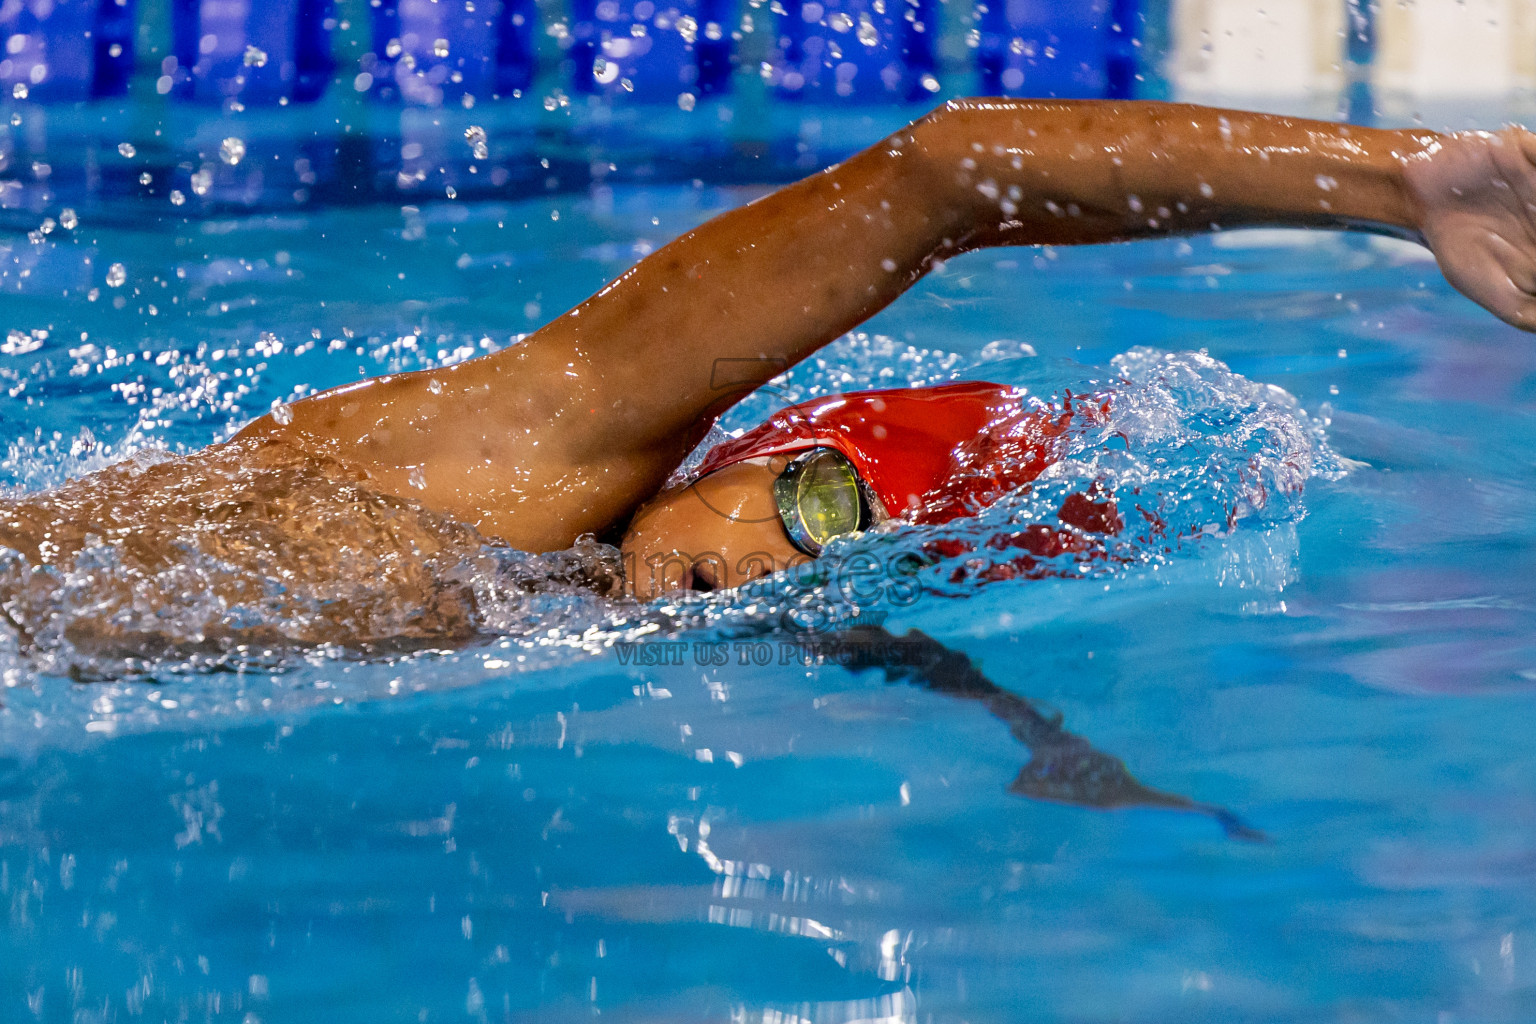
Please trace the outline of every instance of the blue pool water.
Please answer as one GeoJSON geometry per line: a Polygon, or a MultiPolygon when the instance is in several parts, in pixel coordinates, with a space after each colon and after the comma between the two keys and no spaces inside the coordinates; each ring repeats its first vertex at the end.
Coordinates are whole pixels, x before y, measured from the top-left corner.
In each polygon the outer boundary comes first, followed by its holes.
{"type": "MultiPolygon", "coordinates": [[[[1032,756],[982,704],[862,672],[779,659],[774,614],[831,600],[812,580],[785,594],[642,609],[559,590],[496,608],[479,644],[384,657],[321,648],[276,658],[240,651],[215,666],[167,658],[100,682],[71,682],[80,665],[68,649],[24,653],[0,636],[0,1021],[440,1021],[473,1020],[774,1021],[1524,1021],[1536,1014],[1536,774],[1527,720],[1536,707],[1532,571],[1536,346],[1449,291],[1426,254],[1395,241],[1317,233],[1258,231],[1097,249],[996,251],[956,259],[862,329],[732,415],[738,429],[785,400],[843,387],[981,377],[1051,394],[1109,386],[1121,392],[1133,445],[1086,445],[1061,481],[1137,485],[1187,534],[1244,497],[1243,465],[1306,478],[1224,528],[1039,579],[953,585],[954,561],[924,571],[921,597],[873,603],[893,633],[920,628],[1154,787],[1228,810],[1265,840],[1233,838],[1208,814],[1152,809],[1099,810],[1014,796],[1008,786],[1032,756]],[[639,665],[635,651],[681,642],[675,664],[639,665]]],[[[512,343],[675,234],[760,190],[630,181],[552,195],[169,217],[163,197],[84,210],[77,226],[30,240],[15,210],[0,263],[5,484],[34,490],[137,452],[198,447],[296,394],[384,371],[434,365],[512,343]]],[[[917,551],[926,538],[909,533],[868,543],[917,551]]]]}

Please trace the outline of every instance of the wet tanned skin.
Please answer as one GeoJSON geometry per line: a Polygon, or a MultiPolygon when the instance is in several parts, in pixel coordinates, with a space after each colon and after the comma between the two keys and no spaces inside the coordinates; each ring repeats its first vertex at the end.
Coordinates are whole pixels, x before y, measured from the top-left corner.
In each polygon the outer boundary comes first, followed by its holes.
{"type": "MultiPolygon", "coordinates": [[[[982,246],[1097,243],[1259,224],[1372,228],[1426,241],[1455,287],[1522,329],[1536,327],[1536,138],[1516,129],[1494,134],[1379,130],[1183,105],[981,99],[954,102],[843,163],[709,221],[643,260],[589,299],[514,348],[444,369],[373,379],[296,402],[290,423],[263,416],[240,436],[279,438],[354,468],[382,492],[407,496],[521,549],[546,552],[623,525],[659,488],[720,413],[749,391],[833,340],[891,302],[937,262],[982,246]],[[726,384],[717,371],[722,359],[732,366],[726,384]]],[[[626,552],[638,560],[699,547],[688,537],[668,535],[626,552]]]]}

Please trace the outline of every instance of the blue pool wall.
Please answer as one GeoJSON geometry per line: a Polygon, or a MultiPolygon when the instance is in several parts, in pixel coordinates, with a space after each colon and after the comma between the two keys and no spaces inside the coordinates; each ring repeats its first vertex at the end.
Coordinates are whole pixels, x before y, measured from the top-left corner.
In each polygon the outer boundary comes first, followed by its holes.
{"type": "Polygon", "coordinates": [[[924,102],[963,80],[962,90],[1015,96],[1130,97],[1149,64],[1141,47],[1147,21],[1164,15],[1156,0],[979,0],[971,4],[933,0],[573,0],[561,5],[522,0],[22,0],[0,7],[0,33],[6,41],[0,83],[8,98],[57,103],[126,96],[137,79],[145,91],[190,104],[282,105],[319,99],[329,90],[351,88],[381,102],[430,107],[525,98],[536,80],[577,95],[598,95],[616,102],[669,102],[730,93],[741,76],[760,76],[776,99],[850,104],[924,102]]]}
{"type": "MultiPolygon", "coordinates": [[[[1361,0],[1282,5],[1260,11],[1247,0],[505,0],[15,0],[0,9],[0,225],[29,232],[65,207],[84,213],[154,199],[168,218],[344,204],[538,196],[631,182],[769,183],[792,180],[846,156],[952,96],[979,94],[1069,98],[1184,99],[1358,121],[1461,126],[1460,109],[1488,123],[1491,95],[1536,97],[1536,17],[1494,31],[1445,0],[1385,12],[1361,0]],[[1461,97],[1448,117],[1431,100],[1442,93],[1461,97]]],[[[1496,101],[1499,119],[1536,121],[1536,111],[1496,101]]]]}
{"type": "MultiPolygon", "coordinates": [[[[0,100],[56,105],[128,97],[234,110],[284,106],[352,92],[384,105],[433,108],[494,102],[584,101],[620,106],[675,105],[688,112],[705,99],[765,89],[770,100],[840,107],[922,104],[966,93],[1028,97],[1221,99],[1265,108],[1275,97],[1343,98],[1342,113],[1371,112],[1370,95],[1410,98],[1404,112],[1423,112],[1423,101],[1536,93],[1536,17],[1482,18],[1454,0],[1424,0],[1409,7],[1340,0],[1260,6],[1248,0],[13,0],[0,6],[0,100]]],[[[1523,11],[1533,0],[1511,0],[1523,11]]]]}

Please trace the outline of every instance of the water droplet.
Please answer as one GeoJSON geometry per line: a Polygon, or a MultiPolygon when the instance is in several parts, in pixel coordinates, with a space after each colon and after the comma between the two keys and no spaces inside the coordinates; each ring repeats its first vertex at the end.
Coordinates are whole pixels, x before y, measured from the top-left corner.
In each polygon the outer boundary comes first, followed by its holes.
{"type": "Polygon", "coordinates": [[[174,188],[169,195],[169,199],[172,204],[176,206],[180,206],[184,204],[185,200],[185,196],[183,192],[174,188]]]}
{"type": "Polygon", "coordinates": [[[689,92],[684,92],[679,95],[677,99],[677,104],[680,109],[684,111],[691,111],[695,109],[696,103],[696,99],[695,95],[689,92]]]}
{"type": "Polygon", "coordinates": [[[123,142],[118,144],[117,149],[120,155],[126,158],[133,158],[136,154],[136,149],[130,142],[123,142]]]}
{"type": "Polygon", "coordinates": [[[289,425],[292,421],[293,417],[291,406],[286,403],[279,403],[273,406],[271,413],[273,420],[280,425],[284,426],[289,425]]]}
{"type": "Polygon", "coordinates": [[[78,225],[78,218],[75,210],[71,208],[65,208],[60,212],[59,219],[60,225],[67,230],[72,230],[78,225]]]}
{"type": "Polygon", "coordinates": [[[205,195],[209,192],[212,182],[212,172],[205,168],[191,174],[190,184],[194,193],[200,196],[205,195]]]}
{"type": "Polygon", "coordinates": [[[1328,192],[1334,190],[1338,184],[1335,178],[1322,174],[1318,174],[1315,178],[1315,185],[1322,191],[1328,192]]]}
{"type": "Polygon", "coordinates": [[[244,65],[248,67],[262,67],[266,65],[268,58],[268,54],[254,45],[247,45],[244,51],[243,58],[244,65]]]}
{"type": "Polygon", "coordinates": [[[599,57],[594,60],[592,73],[594,80],[601,84],[610,84],[618,78],[620,69],[618,64],[599,57]]]}
{"type": "Polygon", "coordinates": [[[147,186],[152,183],[152,174],[146,171],[141,173],[138,180],[141,185],[147,186]]]}
{"type": "Polygon", "coordinates": [[[867,14],[861,12],[859,24],[856,35],[860,43],[871,48],[876,47],[879,43],[880,39],[878,30],[867,14]]]}
{"type": "Polygon", "coordinates": [[[388,58],[397,58],[403,50],[399,39],[395,38],[388,41],[385,48],[385,53],[388,58]]]}
{"type": "Polygon", "coordinates": [[[12,93],[14,98],[19,99],[23,99],[27,98],[28,92],[28,88],[25,83],[17,82],[13,87],[12,93]]]}
{"type": "Polygon", "coordinates": [[[433,44],[433,55],[439,58],[444,58],[448,57],[450,52],[448,40],[444,38],[437,38],[433,44]]]}
{"type": "Polygon", "coordinates": [[[445,187],[445,194],[448,199],[457,199],[457,191],[454,186],[450,185],[445,187]]]}
{"type": "Polygon", "coordinates": [[[0,344],[0,353],[8,355],[17,355],[26,354],[41,348],[46,337],[46,332],[35,331],[29,332],[14,329],[9,331],[6,340],[0,344]]]}
{"type": "Polygon", "coordinates": [[[429,379],[428,388],[432,394],[437,395],[441,394],[442,390],[442,384],[437,378],[429,379]]]}
{"type": "Polygon", "coordinates": [[[422,469],[419,465],[412,467],[408,476],[408,481],[413,488],[420,490],[424,490],[427,485],[426,479],[422,469]]]}
{"type": "Polygon", "coordinates": [[[472,125],[465,130],[464,137],[471,148],[474,158],[478,160],[488,159],[488,142],[486,130],[482,126],[472,125]]]}
{"type": "Polygon", "coordinates": [[[843,12],[835,12],[828,19],[828,25],[835,31],[841,33],[845,33],[852,27],[854,23],[851,17],[847,14],[843,12]]]}
{"type": "Polygon", "coordinates": [[[941,86],[938,80],[932,74],[924,74],[920,79],[920,84],[922,88],[931,93],[936,93],[940,90],[941,86]]]}
{"type": "Polygon", "coordinates": [[[695,42],[697,35],[697,22],[692,16],[684,15],[677,20],[676,25],[678,31],[685,43],[690,44],[695,42]]]}
{"type": "Polygon", "coordinates": [[[126,269],[123,263],[118,262],[111,265],[108,270],[106,276],[106,283],[109,287],[116,288],[122,286],[126,280],[126,269]]]}
{"type": "Polygon", "coordinates": [[[228,137],[221,142],[219,153],[221,160],[232,166],[237,164],[245,157],[246,149],[244,141],[237,137],[228,137]]]}

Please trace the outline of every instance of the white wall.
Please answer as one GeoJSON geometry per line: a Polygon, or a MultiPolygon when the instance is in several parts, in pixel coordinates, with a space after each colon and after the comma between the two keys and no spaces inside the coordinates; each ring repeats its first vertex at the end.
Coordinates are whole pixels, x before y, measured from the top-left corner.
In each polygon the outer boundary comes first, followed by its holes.
{"type": "Polygon", "coordinates": [[[1494,96],[1536,87],[1536,0],[1382,0],[1377,17],[1377,45],[1373,71],[1375,88],[1384,93],[1421,97],[1494,96]]]}
{"type": "Polygon", "coordinates": [[[1213,95],[1229,97],[1296,97],[1339,90],[1343,84],[1345,0],[1175,0],[1172,21],[1173,51],[1167,66],[1176,96],[1192,98],[1213,95]]]}

